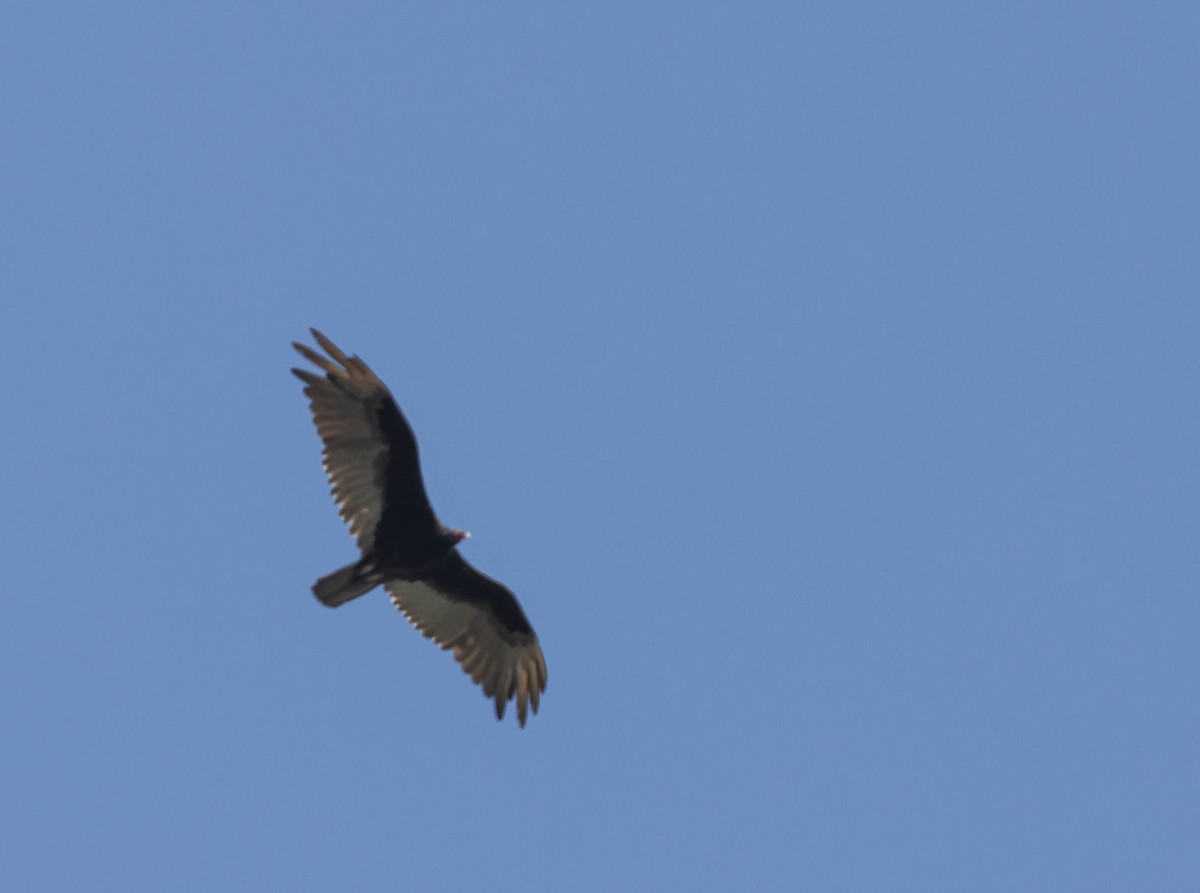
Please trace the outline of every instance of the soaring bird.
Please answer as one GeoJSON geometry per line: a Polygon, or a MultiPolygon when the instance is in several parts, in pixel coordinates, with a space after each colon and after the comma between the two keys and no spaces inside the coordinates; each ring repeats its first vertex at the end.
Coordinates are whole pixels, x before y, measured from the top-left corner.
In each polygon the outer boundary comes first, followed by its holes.
{"type": "Polygon", "coordinates": [[[323,463],[339,513],[356,539],[362,558],[317,580],[312,591],[323,604],[334,608],[382,584],[395,605],[419,631],[452,654],[465,671],[494,702],[497,718],[502,720],[508,701],[515,699],[519,726],[524,727],[530,706],[536,715],[541,694],[547,687],[547,669],[539,642],[517,599],[507,587],[477,570],[460,555],[458,545],[470,534],[443,525],[434,512],[425,491],[414,432],[386,387],[358,356],[347,356],[318,330],[309,330],[326,357],[304,344],[292,343],[296,350],[325,374],[295,368],[291,370],[302,382],[323,447],[323,463]]]}

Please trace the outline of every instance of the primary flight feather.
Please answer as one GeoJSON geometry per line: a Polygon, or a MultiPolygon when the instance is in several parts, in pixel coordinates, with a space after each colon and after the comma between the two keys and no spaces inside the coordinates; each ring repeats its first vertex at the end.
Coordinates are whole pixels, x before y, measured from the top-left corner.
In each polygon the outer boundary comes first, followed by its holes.
{"type": "Polygon", "coordinates": [[[309,331],[326,356],[299,342],[292,345],[324,374],[302,369],[291,370],[303,382],[323,448],[323,462],[337,506],[362,552],[360,559],[318,580],[312,590],[323,604],[334,608],[382,584],[396,606],[419,631],[452,653],[467,674],[494,700],[497,718],[502,719],[508,702],[515,699],[519,724],[524,727],[530,706],[535,714],[547,682],[547,670],[539,642],[517,599],[508,588],[476,570],[459,555],[457,545],[469,535],[441,524],[429,503],[421,473],[417,444],[412,429],[384,384],[357,356],[347,356],[318,330],[309,331]]]}

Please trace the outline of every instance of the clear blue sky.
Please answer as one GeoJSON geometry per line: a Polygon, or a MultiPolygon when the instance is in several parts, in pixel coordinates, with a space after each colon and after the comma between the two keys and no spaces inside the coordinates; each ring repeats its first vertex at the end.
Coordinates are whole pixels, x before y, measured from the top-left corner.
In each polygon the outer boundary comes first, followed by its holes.
{"type": "Polygon", "coordinates": [[[0,887],[16,891],[504,890],[1189,891],[1200,889],[1200,176],[1200,11],[1188,3],[71,4],[10,5],[0,20],[0,368],[3,618],[0,633],[0,887]],[[331,612],[310,596],[311,582],[356,554],[330,500],[289,343],[313,324],[368,361],[390,386],[421,438],[429,493],[445,522],[473,531],[465,556],[516,590],[542,639],[551,680],[539,717],[501,724],[452,661],[410,628],[381,592],[331,612]]]}

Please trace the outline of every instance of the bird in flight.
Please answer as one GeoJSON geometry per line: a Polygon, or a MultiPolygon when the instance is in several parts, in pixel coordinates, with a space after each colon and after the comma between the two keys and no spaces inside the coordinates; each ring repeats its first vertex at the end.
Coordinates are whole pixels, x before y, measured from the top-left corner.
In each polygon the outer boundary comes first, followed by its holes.
{"type": "Polygon", "coordinates": [[[530,706],[536,715],[541,694],[547,687],[547,670],[539,642],[517,599],[507,587],[478,571],[459,554],[458,544],[470,534],[442,525],[429,503],[421,473],[417,443],[412,429],[385,385],[358,356],[347,356],[318,330],[309,330],[326,357],[306,345],[293,342],[294,348],[324,374],[294,367],[292,371],[302,382],[323,447],[323,463],[338,510],[358,543],[362,558],[316,581],[312,591],[323,604],[334,608],[382,584],[395,605],[420,632],[451,653],[467,675],[494,701],[497,718],[502,719],[508,702],[515,699],[519,725],[524,728],[530,706]]]}

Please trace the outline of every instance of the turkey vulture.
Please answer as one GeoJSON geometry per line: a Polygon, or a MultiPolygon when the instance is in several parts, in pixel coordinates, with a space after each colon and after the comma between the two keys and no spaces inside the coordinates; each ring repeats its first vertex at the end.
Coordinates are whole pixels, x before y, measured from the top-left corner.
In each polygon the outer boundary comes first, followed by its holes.
{"type": "Polygon", "coordinates": [[[470,534],[444,526],[437,518],[426,495],[414,433],[384,383],[356,356],[348,357],[318,330],[309,330],[328,358],[298,342],[292,346],[325,374],[295,368],[291,371],[302,381],[323,447],[323,464],[341,515],[361,549],[362,558],[318,580],[312,588],[318,600],[334,608],[382,584],[396,606],[421,633],[452,653],[467,674],[494,700],[497,718],[502,720],[508,701],[515,699],[519,724],[524,727],[530,705],[535,714],[547,683],[547,671],[539,642],[518,601],[508,588],[478,571],[461,557],[456,546],[470,534]]]}

